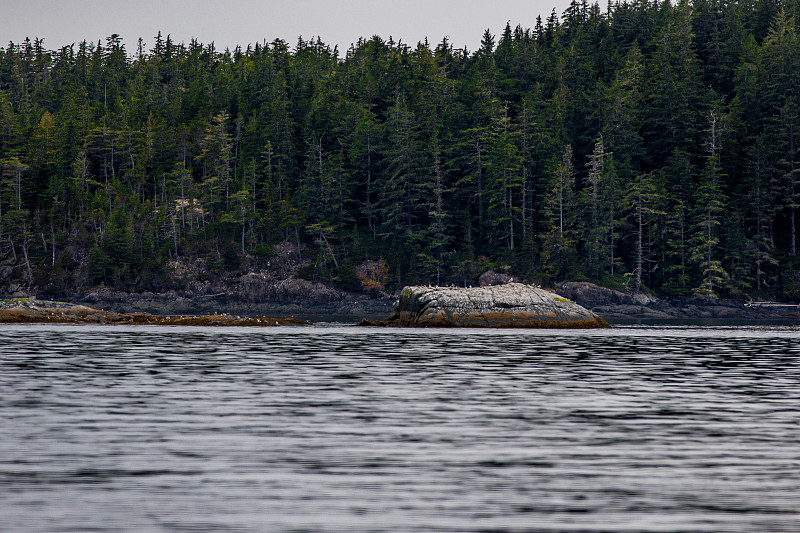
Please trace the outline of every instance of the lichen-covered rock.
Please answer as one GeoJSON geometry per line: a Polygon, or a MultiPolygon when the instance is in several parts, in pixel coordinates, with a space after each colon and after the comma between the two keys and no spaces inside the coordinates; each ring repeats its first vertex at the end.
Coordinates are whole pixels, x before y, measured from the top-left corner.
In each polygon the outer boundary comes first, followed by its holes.
{"type": "Polygon", "coordinates": [[[569,300],[537,287],[518,283],[510,283],[505,285],[470,288],[411,286],[403,289],[390,317],[385,320],[374,322],[363,321],[361,325],[373,325],[411,327],[459,327],[522,328],[588,328],[609,327],[605,321],[593,313],[569,300]]]}

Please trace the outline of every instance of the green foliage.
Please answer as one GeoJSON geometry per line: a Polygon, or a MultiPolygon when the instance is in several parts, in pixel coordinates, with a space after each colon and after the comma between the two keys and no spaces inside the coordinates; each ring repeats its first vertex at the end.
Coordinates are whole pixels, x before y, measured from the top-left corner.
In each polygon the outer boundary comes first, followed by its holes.
{"type": "Polygon", "coordinates": [[[511,265],[516,275],[538,281],[583,279],[676,295],[797,297],[796,268],[800,162],[800,54],[797,4],[703,2],[615,3],[606,14],[596,5],[573,2],[560,19],[555,12],[531,30],[509,24],[497,38],[487,30],[478,51],[455,50],[446,38],[435,47],[364,38],[342,54],[319,41],[299,40],[295,48],[280,40],[224,52],[198,42],[175,43],[158,35],[151,51],[141,46],[130,56],[118,35],[48,53],[40,40],[10,45],[0,52],[0,262],[17,279],[57,293],[100,282],[126,290],[155,290],[169,285],[164,274],[170,261],[206,259],[206,276],[232,276],[240,270],[277,261],[273,245],[288,242],[307,264],[297,275],[355,290],[392,290],[408,282],[469,285],[494,264],[511,265]]]}

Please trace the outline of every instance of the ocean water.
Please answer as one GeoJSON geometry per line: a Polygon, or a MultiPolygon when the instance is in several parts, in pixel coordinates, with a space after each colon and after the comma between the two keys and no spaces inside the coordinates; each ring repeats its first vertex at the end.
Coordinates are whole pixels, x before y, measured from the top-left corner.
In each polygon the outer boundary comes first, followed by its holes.
{"type": "Polygon", "coordinates": [[[307,327],[239,328],[235,329],[101,326],[0,326],[0,532],[130,531],[343,532],[799,532],[800,521],[800,327],[618,327],[608,330],[398,330],[319,324],[307,327]]]}

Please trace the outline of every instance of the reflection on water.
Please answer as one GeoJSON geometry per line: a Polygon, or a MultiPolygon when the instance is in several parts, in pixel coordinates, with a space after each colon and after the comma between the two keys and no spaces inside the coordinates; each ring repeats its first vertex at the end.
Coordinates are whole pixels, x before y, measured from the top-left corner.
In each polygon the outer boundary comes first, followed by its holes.
{"type": "Polygon", "coordinates": [[[608,531],[714,531],[739,532],[800,531],[800,330],[793,328],[660,328],[625,327],[599,331],[377,330],[330,325],[296,328],[238,329],[54,326],[5,326],[0,333],[0,531],[608,531]]]}

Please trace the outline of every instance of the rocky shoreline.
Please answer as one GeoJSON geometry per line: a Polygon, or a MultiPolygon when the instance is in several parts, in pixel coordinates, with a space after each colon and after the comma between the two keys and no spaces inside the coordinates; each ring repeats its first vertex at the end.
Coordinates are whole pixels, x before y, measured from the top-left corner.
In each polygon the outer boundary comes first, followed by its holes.
{"type": "Polygon", "coordinates": [[[125,293],[105,288],[101,288],[71,297],[70,301],[81,304],[123,313],[143,312],[161,315],[178,315],[219,314],[226,313],[247,316],[267,315],[286,318],[296,316],[312,318],[331,316],[350,318],[355,321],[365,317],[379,317],[389,313],[395,297],[381,294],[373,296],[362,294],[352,294],[323,287],[304,287],[304,291],[278,298],[253,298],[234,291],[221,291],[208,294],[189,294],[170,291],[163,293],[125,293]]]}
{"type": "MultiPolygon", "coordinates": [[[[102,287],[59,297],[73,305],[124,315],[157,317],[202,316],[257,318],[263,317],[298,318],[313,321],[333,320],[356,323],[362,320],[378,321],[388,317],[400,295],[348,293],[300,280],[286,280],[283,294],[266,295],[262,298],[235,290],[226,291],[221,286],[217,292],[202,291],[151,293],[126,293],[102,287]]],[[[580,305],[610,323],[641,322],[665,323],[688,320],[709,320],[767,322],[800,322],[800,306],[775,302],[753,302],[689,298],[665,300],[642,293],[625,293],[586,282],[564,282],[554,287],[553,292],[580,305]]],[[[26,298],[30,295],[14,294],[12,299],[26,298]]]]}
{"type": "Polygon", "coordinates": [[[123,313],[98,309],[83,305],[51,301],[43,301],[32,298],[18,298],[0,301],[0,323],[13,324],[45,323],[54,324],[142,325],[201,326],[258,326],[262,327],[288,325],[304,325],[310,322],[296,318],[244,317],[227,314],[219,314],[191,316],[154,315],[143,312],[123,313]]]}
{"type": "Polygon", "coordinates": [[[800,306],[775,302],[752,302],[716,299],[687,298],[667,300],[659,299],[644,293],[625,293],[586,282],[564,282],[554,288],[557,293],[596,313],[607,321],[666,321],[699,320],[776,321],[800,321],[800,306]]]}

